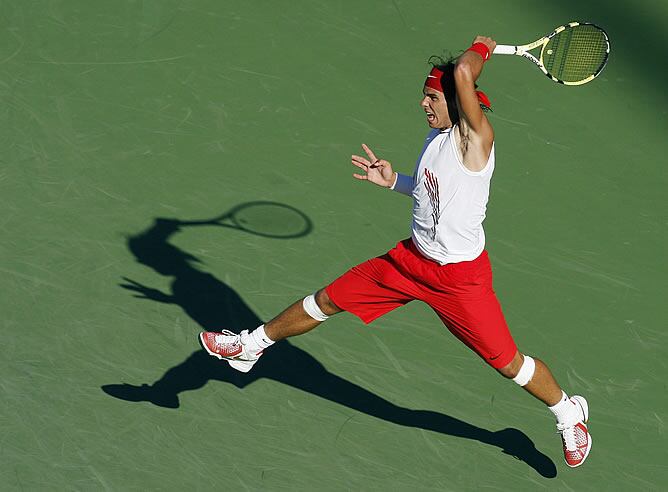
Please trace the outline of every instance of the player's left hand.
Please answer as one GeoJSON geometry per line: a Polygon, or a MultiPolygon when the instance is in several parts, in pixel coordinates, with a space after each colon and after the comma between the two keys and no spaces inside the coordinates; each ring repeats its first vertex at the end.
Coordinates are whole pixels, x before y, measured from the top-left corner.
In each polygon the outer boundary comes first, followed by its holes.
{"type": "Polygon", "coordinates": [[[353,175],[356,179],[369,181],[377,185],[384,187],[389,188],[394,184],[395,178],[391,163],[385,160],[377,158],[371,149],[364,144],[361,145],[369,159],[356,155],[352,155],[352,164],[363,170],[366,174],[360,174],[354,173],[353,175]]]}

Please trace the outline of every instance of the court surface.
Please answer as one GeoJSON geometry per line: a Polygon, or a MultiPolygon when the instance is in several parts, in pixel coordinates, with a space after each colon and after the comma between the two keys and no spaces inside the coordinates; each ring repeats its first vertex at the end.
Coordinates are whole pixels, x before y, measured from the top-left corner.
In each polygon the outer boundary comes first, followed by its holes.
{"type": "MultiPolygon", "coordinates": [[[[661,490],[666,485],[666,403],[666,191],[667,67],[656,48],[666,45],[667,8],[646,0],[633,3],[566,0],[548,5],[537,2],[350,1],[70,1],[4,2],[0,28],[0,210],[0,336],[0,490],[661,490]],[[524,59],[494,56],[479,82],[493,102],[497,161],[486,228],[497,292],[520,350],[544,358],[568,393],[586,395],[591,408],[592,455],[581,469],[566,468],[551,414],[511,382],[502,379],[449,334],[425,305],[411,304],[368,326],[344,313],[308,335],[278,344],[245,376],[202,354],[195,337],[201,329],[250,329],[368,257],[382,253],[409,234],[411,204],[408,198],[353,180],[349,158],[365,142],[402,172],[410,174],[426,133],[425,115],[417,105],[430,54],[459,53],[478,33],[492,35],[501,43],[528,42],[569,20],[591,20],[608,29],[614,53],[603,75],[579,89],[553,84],[524,59]],[[215,217],[243,204],[266,201],[291,207],[307,216],[313,228],[286,240],[249,233],[238,228],[186,223],[215,217]]],[[[280,229],[282,222],[268,211],[268,223],[280,229]]]]}

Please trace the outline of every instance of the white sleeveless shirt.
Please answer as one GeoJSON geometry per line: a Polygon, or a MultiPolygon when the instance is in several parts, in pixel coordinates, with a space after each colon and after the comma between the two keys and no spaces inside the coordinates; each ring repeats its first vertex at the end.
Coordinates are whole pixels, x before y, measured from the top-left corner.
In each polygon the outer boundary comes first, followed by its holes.
{"type": "Polygon", "coordinates": [[[453,128],[443,131],[436,129],[430,132],[415,169],[412,194],[414,200],[412,230],[412,239],[419,251],[425,256],[441,264],[475,260],[485,248],[485,236],[482,224],[486,216],[486,209],[489,196],[489,189],[495,161],[493,144],[487,163],[480,172],[469,171],[460,160],[456,144],[453,128]]]}

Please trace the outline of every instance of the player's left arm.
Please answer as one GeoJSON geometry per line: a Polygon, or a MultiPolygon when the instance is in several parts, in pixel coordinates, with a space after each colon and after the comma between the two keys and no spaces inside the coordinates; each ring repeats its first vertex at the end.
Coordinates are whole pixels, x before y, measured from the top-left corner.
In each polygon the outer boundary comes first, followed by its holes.
{"type": "MultiPolygon", "coordinates": [[[[484,61],[482,56],[474,51],[466,51],[458,58],[455,68],[454,74],[456,89],[460,108],[460,117],[463,121],[462,129],[466,136],[480,144],[488,154],[494,139],[494,135],[492,127],[480,106],[475,86],[476,81],[482,72],[484,61]]],[[[492,54],[496,43],[493,39],[484,36],[477,36],[473,43],[483,43],[492,54]]]]}

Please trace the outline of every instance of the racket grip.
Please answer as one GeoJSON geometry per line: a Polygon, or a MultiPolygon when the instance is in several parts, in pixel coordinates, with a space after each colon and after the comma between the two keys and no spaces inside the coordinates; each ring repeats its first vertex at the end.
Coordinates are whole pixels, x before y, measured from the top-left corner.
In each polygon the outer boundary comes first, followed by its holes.
{"type": "Polygon", "coordinates": [[[493,52],[493,54],[502,54],[511,55],[516,54],[517,50],[517,46],[505,45],[501,45],[497,44],[493,52]]]}

